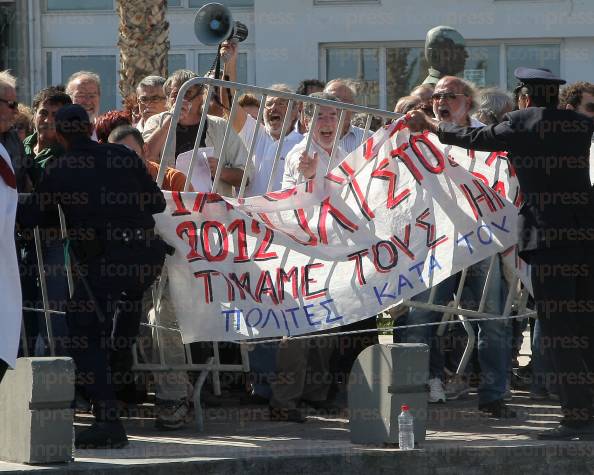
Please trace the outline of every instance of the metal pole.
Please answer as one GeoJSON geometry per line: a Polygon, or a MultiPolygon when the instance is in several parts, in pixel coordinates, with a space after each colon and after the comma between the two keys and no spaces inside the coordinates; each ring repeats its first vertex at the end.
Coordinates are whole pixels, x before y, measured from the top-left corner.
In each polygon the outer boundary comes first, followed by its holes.
{"type": "Polygon", "coordinates": [[[35,248],[36,248],[38,267],[38,271],[42,296],[43,306],[48,339],[50,350],[50,355],[55,357],[55,344],[53,336],[52,324],[49,309],[49,303],[48,299],[46,277],[42,252],[42,249],[39,231],[39,227],[35,227],[34,232],[35,248]]]}

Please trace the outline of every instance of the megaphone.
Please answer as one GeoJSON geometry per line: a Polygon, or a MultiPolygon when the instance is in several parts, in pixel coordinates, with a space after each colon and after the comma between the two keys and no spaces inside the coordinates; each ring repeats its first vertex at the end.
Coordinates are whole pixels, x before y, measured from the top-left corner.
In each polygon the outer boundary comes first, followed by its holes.
{"type": "Polygon", "coordinates": [[[238,21],[233,21],[232,15],[228,8],[219,3],[208,3],[199,9],[195,16],[194,27],[195,35],[200,42],[206,45],[217,45],[226,40],[233,39],[239,42],[244,41],[248,35],[248,29],[244,24],[238,21]]]}

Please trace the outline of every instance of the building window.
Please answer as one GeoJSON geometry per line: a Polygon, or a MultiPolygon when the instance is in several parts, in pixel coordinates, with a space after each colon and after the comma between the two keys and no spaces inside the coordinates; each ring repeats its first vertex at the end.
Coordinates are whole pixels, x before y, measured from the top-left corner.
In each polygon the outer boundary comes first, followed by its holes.
{"type": "MultiPolygon", "coordinates": [[[[398,99],[409,94],[412,89],[423,82],[427,76],[428,67],[424,55],[424,43],[409,45],[400,45],[371,47],[342,45],[322,47],[322,79],[329,80],[337,77],[351,78],[363,84],[364,96],[357,99],[360,104],[376,107],[380,104],[386,104],[387,110],[392,110],[398,99]],[[385,58],[385,69],[380,62],[379,58],[385,58]]],[[[468,56],[464,70],[458,75],[472,82],[479,87],[488,87],[495,86],[512,91],[517,81],[512,74],[517,66],[545,67],[560,75],[560,44],[508,44],[504,42],[499,44],[471,44],[467,45],[468,56]]]]}
{"type": "Polygon", "coordinates": [[[560,45],[508,45],[506,51],[507,77],[507,89],[512,91],[518,82],[513,73],[516,68],[522,66],[544,68],[550,69],[556,75],[560,76],[560,45]]]}
{"type": "MultiPolygon", "coordinates": [[[[219,4],[220,3],[229,8],[234,7],[254,7],[254,0],[219,0],[219,4]]],[[[206,0],[189,0],[189,8],[199,8],[206,4],[211,2],[210,0],[204,1],[206,0]]]]}
{"type": "Polygon", "coordinates": [[[181,0],[168,0],[168,7],[182,7],[181,0]]]}
{"type": "Polygon", "coordinates": [[[116,55],[91,55],[69,56],[63,55],[61,58],[61,72],[62,82],[65,84],[71,74],[81,70],[94,72],[100,76],[101,82],[101,96],[100,111],[101,113],[118,108],[117,99],[118,92],[116,55]]]}
{"type": "Polygon", "coordinates": [[[495,45],[493,46],[467,46],[468,56],[462,76],[467,80],[474,83],[478,87],[500,86],[500,47],[495,45]]]}
{"type": "Polygon", "coordinates": [[[424,55],[424,51],[422,47],[404,47],[400,48],[387,48],[386,53],[386,81],[387,104],[390,109],[399,98],[406,95],[417,85],[423,82],[427,74],[427,66],[424,55]]]}
{"type": "Polygon", "coordinates": [[[361,105],[375,108],[379,107],[379,52],[378,48],[328,48],[326,58],[326,81],[338,78],[350,78],[357,82],[357,102],[361,105]]]}
{"type": "Polygon", "coordinates": [[[87,0],[83,1],[77,0],[46,0],[46,7],[47,11],[70,11],[83,10],[87,11],[92,10],[114,10],[114,0],[87,0]]]}
{"type": "Polygon", "coordinates": [[[175,71],[181,69],[186,69],[186,54],[168,54],[168,74],[171,75],[175,71]]]}

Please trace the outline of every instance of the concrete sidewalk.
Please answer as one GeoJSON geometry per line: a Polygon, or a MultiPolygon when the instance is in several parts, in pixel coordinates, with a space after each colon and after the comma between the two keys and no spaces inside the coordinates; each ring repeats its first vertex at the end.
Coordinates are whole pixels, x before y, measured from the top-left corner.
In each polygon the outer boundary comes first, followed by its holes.
{"type": "MultiPolygon", "coordinates": [[[[499,421],[487,418],[476,411],[477,397],[471,394],[469,399],[430,406],[428,425],[428,440],[418,450],[403,452],[394,447],[360,446],[350,444],[347,414],[333,418],[311,415],[305,424],[269,422],[266,407],[229,405],[205,410],[206,433],[200,434],[191,429],[172,432],[158,432],[154,429],[151,406],[141,406],[137,414],[125,420],[131,443],[126,449],[107,451],[77,450],[73,464],[44,467],[0,463],[0,471],[11,473],[97,473],[179,474],[192,473],[211,474],[327,474],[331,473],[352,474],[384,473],[429,474],[504,474],[530,473],[571,474],[594,473],[594,442],[543,443],[533,439],[536,432],[555,425],[560,417],[558,406],[552,402],[537,403],[529,400],[527,393],[515,391],[511,404],[520,413],[516,420],[499,421]]],[[[91,421],[89,416],[77,418],[77,425],[86,425],[91,421]]]]}

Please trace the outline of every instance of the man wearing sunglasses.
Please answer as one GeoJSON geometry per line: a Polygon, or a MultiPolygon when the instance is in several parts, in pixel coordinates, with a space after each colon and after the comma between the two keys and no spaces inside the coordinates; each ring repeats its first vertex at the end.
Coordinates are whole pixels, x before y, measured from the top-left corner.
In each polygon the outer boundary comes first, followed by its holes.
{"type": "Polygon", "coordinates": [[[469,115],[476,106],[475,97],[475,91],[471,84],[459,78],[451,76],[446,76],[437,83],[431,97],[433,102],[433,111],[434,115],[438,120],[456,124],[462,126],[472,126],[476,127],[484,125],[469,115]]]}
{"type": "Polygon", "coordinates": [[[471,149],[489,151],[507,150],[509,160],[515,168],[525,200],[519,211],[518,230],[519,255],[531,265],[534,299],[543,337],[552,360],[554,372],[548,375],[559,388],[563,416],[557,428],[538,434],[538,438],[552,440],[594,440],[593,378],[594,364],[594,319],[590,297],[594,282],[594,196],[589,178],[589,157],[594,121],[584,115],[568,109],[559,109],[559,86],[566,83],[547,69],[517,68],[514,73],[520,83],[516,90],[520,110],[508,113],[500,124],[483,127],[461,127],[434,120],[417,111],[408,112],[407,121],[412,131],[429,130],[436,133],[441,142],[471,149]]]}
{"type": "Polygon", "coordinates": [[[30,184],[25,171],[27,167],[25,163],[25,156],[23,144],[20,140],[16,131],[12,130],[18,110],[18,105],[16,93],[16,78],[7,71],[2,71],[0,74],[0,142],[6,149],[10,156],[16,179],[18,192],[25,192],[29,190],[30,184]]]}
{"type": "MultiPolygon", "coordinates": [[[[496,418],[512,418],[517,415],[505,404],[504,397],[506,390],[507,374],[511,357],[511,326],[504,321],[479,321],[478,346],[478,357],[481,369],[481,377],[478,390],[480,410],[496,418]]],[[[485,125],[470,116],[476,105],[476,92],[471,84],[457,77],[447,76],[439,80],[432,95],[433,109],[436,120],[458,126],[466,126],[479,127],[485,125]]],[[[412,343],[425,343],[431,346],[430,359],[429,402],[435,403],[458,398],[468,393],[471,389],[464,374],[452,379],[444,390],[443,384],[444,374],[444,360],[439,348],[436,332],[437,327],[408,328],[404,335],[405,341],[412,343]]],[[[469,269],[462,294],[462,302],[465,307],[477,309],[484,289],[490,264],[489,258],[474,265],[469,269]]],[[[496,259],[491,268],[491,277],[487,291],[484,310],[489,313],[501,314],[503,307],[503,298],[500,262],[496,259]]],[[[454,275],[437,285],[435,290],[434,303],[447,306],[458,286],[459,275],[454,275]]],[[[437,312],[416,308],[411,308],[405,324],[435,323],[441,320],[442,315],[437,312]]],[[[430,290],[413,298],[413,301],[428,302],[430,290]]]]}

